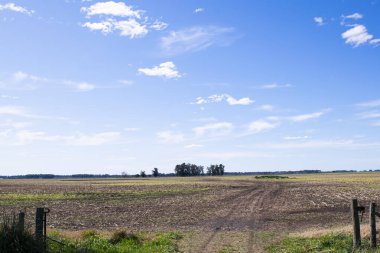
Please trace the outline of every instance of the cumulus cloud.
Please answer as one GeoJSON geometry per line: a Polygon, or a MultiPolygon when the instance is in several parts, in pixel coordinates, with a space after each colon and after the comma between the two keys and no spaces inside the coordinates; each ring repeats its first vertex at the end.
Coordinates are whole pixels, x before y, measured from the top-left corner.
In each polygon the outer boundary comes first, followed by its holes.
{"type": "Polygon", "coordinates": [[[80,11],[84,13],[88,19],[95,17],[100,17],[100,20],[84,22],[81,26],[87,28],[93,31],[99,31],[106,35],[115,32],[119,32],[120,36],[130,37],[131,39],[144,37],[149,31],[149,29],[160,30],[164,30],[169,24],[159,20],[152,22],[150,18],[144,15],[145,11],[137,9],[122,2],[107,1],[109,2],[99,2],[87,7],[82,7],[80,11]]]}
{"type": "Polygon", "coordinates": [[[213,123],[207,124],[203,126],[193,128],[193,132],[198,136],[202,136],[207,135],[212,137],[225,135],[231,132],[233,128],[233,124],[229,122],[216,122],[218,123],[213,123]]]}
{"type": "Polygon", "coordinates": [[[16,12],[28,15],[31,15],[35,12],[32,10],[28,10],[27,8],[17,5],[14,3],[7,3],[3,4],[0,4],[0,11],[4,11],[4,10],[16,12]]]}
{"type": "Polygon", "coordinates": [[[160,142],[167,143],[179,143],[184,141],[184,135],[181,133],[177,133],[170,131],[164,131],[162,132],[158,132],[157,134],[157,138],[158,138],[160,142]]]}
{"type": "Polygon", "coordinates": [[[218,103],[224,101],[225,101],[230,105],[249,105],[253,103],[254,103],[254,101],[248,97],[244,97],[239,99],[237,99],[232,96],[228,94],[215,94],[210,96],[206,98],[201,97],[197,97],[195,102],[192,104],[197,104],[199,105],[211,103],[218,103]]]}
{"type": "Polygon", "coordinates": [[[319,26],[321,26],[325,24],[324,19],[323,17],[314,17],[314,22],[319,26]]]}
{"type": "Polygon", "coordinates": [[[162,63],[160,65],[152,67],[153,68],[139,68],[138,71],[139,72],[145,75],[150,76],[155,76],[162,77],[170,79],[175,78],[179,78],[182,76],[177,69],[174,63],[170,61],[162,63]]]}
{"type": "Polygon", "coordinates": [[[248,127],[249,132],[254,133],[254,134],[258,133],[278,127],[277,126],[277,124],[273,123],[263,120],[258,120],[251,122],[248,127]]]}
{"type": "Polygon", "coordinates": [[[341,35],[344,40],[345,38],[345,43],[348,44],[352,45],[353,47],[357,47],[363,44],[365,44],[372,40],[373,39],[373,35],[369,34],[366,27],[363,25],[355,25],[355,26],[346,31],[341,35]]]}
{"type": "Polygon", "coordinates": [[[140,19],[141,17],[142,10],[134,10],[133,7],[127,5],[123,2],[119,2],[110,1],[106,2],[99,2],[92,5],[88,7],[82,7],[81,10],[83,12],[89,17],[96,15],[108,15],[122,17],[132,17],[140,19]]]}
{"type": "Polygon", "coordinates": [[[165,53],[172,55],[180,54],[190,52],[194,52],[202,50],[214,45],[219,46],[227,46],[232,43],[234,39],[231,35],[235,29],[228,27],[206,26],[197,26],[193,27],[175,31],[171,31],[167,36],[161,38],[161,46],[165,53]]]}

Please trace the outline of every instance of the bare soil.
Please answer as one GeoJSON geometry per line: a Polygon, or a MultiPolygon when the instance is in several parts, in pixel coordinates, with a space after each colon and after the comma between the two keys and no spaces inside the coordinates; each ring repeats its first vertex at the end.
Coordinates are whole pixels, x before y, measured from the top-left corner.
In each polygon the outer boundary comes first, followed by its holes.
{"type": "Polygon", "coordinates": [[[248,181],[245,177],[232,180],[226,180],[222,178],[204,178],[185,183],[181,180],[162,184],[138,182],[129,184],[127,180],[107,181],[81,181],[51,180],[30,181],[24,180],[0,180],[0,212],[4,213],[15,212],[21,209],[26,209],[31,223],[35,207],[40,206],[49,207],[51,211],[48,216],[48,224],[50,228],[69,230],[99,229],[104,230],[126,229],[130,231],[183,231],[197,238],[198,243],[187,248],[187,252],[214,252],[216,245],[222,240],[227,249],[231,243],[240,252],[257,252],[262,241],[261,234],[269,232],[275,235],[290,232],[300,232],[310,229],[326,229],[350,224],[349,207],[351,198],[358,198],[361,203],[367,205],[372,201],[380,203],[380,188],[371,185],[348,182],[309,182],[293,180],[254,180],[251,176],[248,181]],[[48,199],[34,198],[35,195],[42,196],[46,195],[48,199]],[[29,199],[20,199],[22,195],[33,196],[29,199]],[[227,242],[236,235],[241,241],[237,240],[227,242]],[[227,239],[222,236],[230,235],[227,239]]]}

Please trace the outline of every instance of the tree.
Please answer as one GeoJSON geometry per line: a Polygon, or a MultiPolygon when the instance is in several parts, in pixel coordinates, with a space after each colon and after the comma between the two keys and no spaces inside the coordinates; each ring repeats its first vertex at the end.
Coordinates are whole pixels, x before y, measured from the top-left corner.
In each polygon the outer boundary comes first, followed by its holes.
{"type": "Polygon", "coordinates": [[[124,178],[128,177],[127,171],[126,173],[125,171],[121,173],[123,174],[121,176],[124,178]]]}
{"type": "Polygon", "coordinates": [[[158,177],[159,175],[158,169],[156,168],[155,167],[152,171],[152,175],[155,177],[158,177]]]}
{"type": "Polygon", "coordinates": [[[146,177],[146,175],[145,171],[141,171],[140,174],[141,177],[146,177]]]}
{"type": "Polygon", "coordinates": [[[224,175],[224,170],[225,166],[222,164],[218,164],[220,165],[210,165],[207,169],[207,174],[213,176],[224,175]]]}
{"type": "Polygon", "coordinates": [[[184,163],[176,165],[175,170],[176,175],[179,176],[199,176],[204,174],[204,167],[193,164],[187,163],[188,164],[184,163]]]}

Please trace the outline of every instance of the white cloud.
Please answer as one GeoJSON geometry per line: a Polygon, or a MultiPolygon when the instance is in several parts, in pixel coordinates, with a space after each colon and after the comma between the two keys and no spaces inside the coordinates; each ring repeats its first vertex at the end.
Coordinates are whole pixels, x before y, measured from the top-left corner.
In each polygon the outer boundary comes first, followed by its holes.
{"type": "Polygon", "coordinates": [[[169,131],[165,131],[157,133],[157,138],[158,138],[160,142],[167,143],[179,143],[184,141],[184,135],[181,133],[177,133],[169,131]]]}
{"type": "Polygon", "coordinates": [[[268,84],[260,86],[259,88],[262,89],[272,89],[283,88],[287,88],[294,87],[290,84],[285,84],[281,85],[276,83],[271,83],[273,84],[268,84]]]}
{"type": "Polygon", "coordinates": [[[364,112],[360,114],[359,115],[360,118],[365,119],[380,118],[380,112],[376,111],[371,111],[369,112],[364,112]]]}
{"type": "Polygon", "coordinates": [[[244,97],[239,99],[237,99],[228,94],[215,94],[210,96],[206,98],[201,97],[197,97],[195,102],[191,104],[196,104],[200,105],[210,103],[219,103],[223,101],[225,101],[230,105],[249,105],[255,102],[248,97],[244,97]]]}
{"type": "Polygon", "coordinates": [[[22,130],[24,131],[20,131],[16,134],[17,140],[24,144],[36,141],[58,141],[67,140],[67,137],[58,135],[54,136],[47,135],[45,132],[41,131],[34,131],[22,130]]]}
{"type": "Polygon", "coordinates": [[[204,12],[204,8],[196,8],[194,11],[194,13],[197,13],[204,12]]]}
{"type": "Polygon", "coordinates": [[[118,82],[124,85],[129,86],[133,84],[135,82],[131,80],[119,80],[118,82]]]}
{"type": "Polygon", "coordinates": [[[81,146],[97,146],[113,142],[117,140],[120,136],[120,132],[101,132],[103,133],[98,133],[90,135],[82,135],[71,137],[68,138],[68,142],[67,143],[68,145],[81,146]]]}
{"type": "Polygon", "coordinates": [[[189,149],[192,148],[199,148],[204,146],[200,144],[188,144],[190,145],[186,145],[183,147],[189,149]]]}
{"type": "Polygon", "coordinates": [[[134,19],[130,19],[122,21],[117,21],[113,19],[109,19],[99,22],[86,22],[81,26],[86,27],[93,31],[98,30],[105,34],[111,33],[117,30],[120,31],[120,35],[132,38],[137,38],[145,36],[148,32],[148,30],[145,25],[144,25],[140,23],[134,19]]]}
{"type": "Polygon", "coordinates": [[[300,122],[312,119],[318,118],[327,113],[327,112],[331,110],[329,109],[326,110],[318,112],[316,112],[308,114],[303,114],[290,117],[288,119],[295,122],[300,122]]]}
{"type": "Polygon", "coordinates": [[[352,45],[353,47],[357,47],[363,44],[365,44],[369,42],[373,37],[373,35],[369,34],[367,31],[366,27],[363,25],[355,25],[355,26],[346,31],[341,35],[344,40],[345,38],[345,43],[348,44],[352,45]]]}
{"type": "Polygon", "coordinates": [[[67,85],[74,88],[77,91],[81,92],[85,92],[93,90],[96,88],[95,85],[85,82],[78,82],[66,80],[62,82],[64,83],[63,84],[67,85]]]}
{"type": "Polygon", "coordinates": [[[265,104],[263,105],[262,105],[256,108],[257,110],[266,111],[272,111],[274,110],[274,106],[273,105],[265,104]]]}
{"type": "Polygon", "coordinates": [[[152,24],[149,17],[142,15],[146,12],[143,10],[137,10],[123,2],[107,1],[109,2],[99,2],[87,7],[82,7],[81,11],[85,13],[87,18],[90,18],[94,16],[98,16],[101,18],[95,22],[85,22],[82,26],[94,31],[101,31],[104,35],[118,31],[121,36],[125,36],[131,38],[131,39],[144,37],[148,33],[150,28],[156,30],[164,30],[169,24],[159,20],[155,20],[152,24]]]}
{"type": "Polygon", "coordinates": [[[172,55],[190,52],[194,52],[202,50],[214,45],[221,46],[228,46],[234,40],[231,38],[231,34],[235,29],[227,27],[205,26],[198,26],[189,28],[176,31],[172,31],[166,36],[161,38],[161,46],[164,51],[168,54],[172,55]]]}
{"type": "Polygon", "coordinates": [[[208,135],[212,137],[225,135],[231,132],[233,128],[233,124],[228,122],[219,122],[217,123],[213,123],[207,124],[203,126],[193,128],[194,133],[198,136],[201,136],[208,135]]]}
{"type": "Polygon", "coordinates": [[[112,32],[114,28],[114,25],[112,20],[107,20],[109,21],[95,22],[87,22],[82,25],[82,27],[86,27],[93,31],[97,30],[102,32],[103,34],[107,34],[112,32]]]}
{"type": "Polygon", "coordinates": [[[376,107],[380,107],[380,99],[378,100],[374,100],[361,103],[357,104],[357,106],[362,107],[372,108],[376,107]]]}
{"type": "Polygon", "coordinates": [[[355,20],[362,19],[363,17],[363,15],[359,13],[353,13],[353,14],[345,16],[342,17],[345,19],[351,19],[355,20]]]}
{"type": "Polygon", "coordinates": [[[236,99],[231,96],[228,96],[226,100],[229,105],[249,105],[253,103],[254,101],[249,98],[250,97],[245,97],[240,99],[236,99]]]}
{"type": "Polygon", "coordinates": [[[311,138],[308,136],[286,136],[282,138],[285,140],[301,140],[311,138]]]}
{"type": "Polygon", "coordinates": [[[130,127],[128,128],[124,128],[124,131],[131,132],[136,132],[142,130],[140,128],[130,127]]]}
{"type": "Polygon", "coordinates": [[[81,11],[85,13],[88,17],[96,15],[108,15],[122,17],[130,17],[141,18],[141,13],[144,11],[140,10],[134,10],[133,7],[127,5],[123,2],[119,2],[109,1],[107,2],[99,2],[94,4],[89,7],[83,7],[82,6],[81,11]]]}
{"type": "Polygon", "coordinates": [[[168,26],[168,24],[159,20],[157,20],[151,25],[150,26],[150,27],[156,30],[160,31],[166,29],[168,26]]]}
{"type": "Polygon", "coordinates": [[[146,25],[143,25],[138,22],[134,19],[128,19],[130,20],[123,21],[119,21],[114,23],[114,28],[120,30],[120,35],[122,36],[126,36],[132,38],[137,38],[145,36],[148,32],[146,25]]]}
{"type": "Polygon", "coordinates": [[[155,76],[164,77],[169,79],[174,78],[179,78],[182,76],[181,75],[176,68],[175,64],[173,62],[169,61],[170,62],[165,62],[160,64],[159,66],[155,66],[151,68],[139,68],[138,71],[143,74],[149,76],[155,76]]]}
{"type": "Polygon", "coordinates": [[[7,95],[5,94],[1,94],[0,97],[2,99],[10,99],[15,100],[20,98],[16,96],[7,95]]]}
{"type": "Polygon", "coordinates": [[[0,106],[0,115],[9,115],[20,116],[24,116],[29,115],[24,107],[16,106],[0,106]]]}
{"type": "Polygon", "coordinates": [[[249,124],[248,128],[249,132],[254,133],[254,134],[258,133],[278,127],[276,126],[278,125],[264,120],[258,120],[249,124]]]}
{"type": "Polygon", "coordinates": [[[325,24],[323,17],[314,17],[314,22],[319,26],[321,26],[325,24]]]}
{"type": "Polygon", "coordinates": [[[373,39],[369,42],[371,45],[375,45],[376,46],[380,44],[380,39],[373,39]]]}
{"type": "Polygon", "coordinates": [[[8,3],[4,4],[0,4],[0,11],[6,10],[20,13],[28,15],[31,15],[35,12],[32,10],[28,10],[27,8],[20,6],[17,5],[13,3],[8,3]]]}

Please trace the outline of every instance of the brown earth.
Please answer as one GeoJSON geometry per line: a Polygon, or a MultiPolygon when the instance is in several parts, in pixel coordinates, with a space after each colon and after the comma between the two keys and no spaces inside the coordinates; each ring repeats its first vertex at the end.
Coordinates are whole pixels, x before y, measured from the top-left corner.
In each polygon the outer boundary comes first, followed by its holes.
{"type": "Polygon", "coordinates": [[[242,239],[238,248],[245,248],[240,252],[255,252],[261,242],[260,233],[270,232],[275,234],[304,231],[310,229],[323,229],[350,224],[349,208],[350,198],[357,198],[363,203],[368,205],[371,200],[379,203],[380,188],[349,182],[309,182],[293,180],[270,180],[260,181],[253,178],[237,177],[232,180],[227,180],[220,178],[203,178],[186,182],[184,178],[179,181],[173,180],[163,184],[135,180],[131,183],[127,180],[89,180],[82,181],[52,180],[29,181],[25,180],[0,180],[0,212],[16,211],[25,208],[31,223],[34,208],[38,206],[48,206],[51,210],[48,216],[48,224],[50,228],[69,230],[95,229],[104,230],[127,229],[131,231],[183,231],[197,237],[198,244],[189,247],[188,252],[213,252],[216,243],[225,240],[227,246],[228,239],[223,239],[223,235],[238,233],[242,239]],[[22,195],[31,196],[30,199],[20,199],[22,195]]]}

